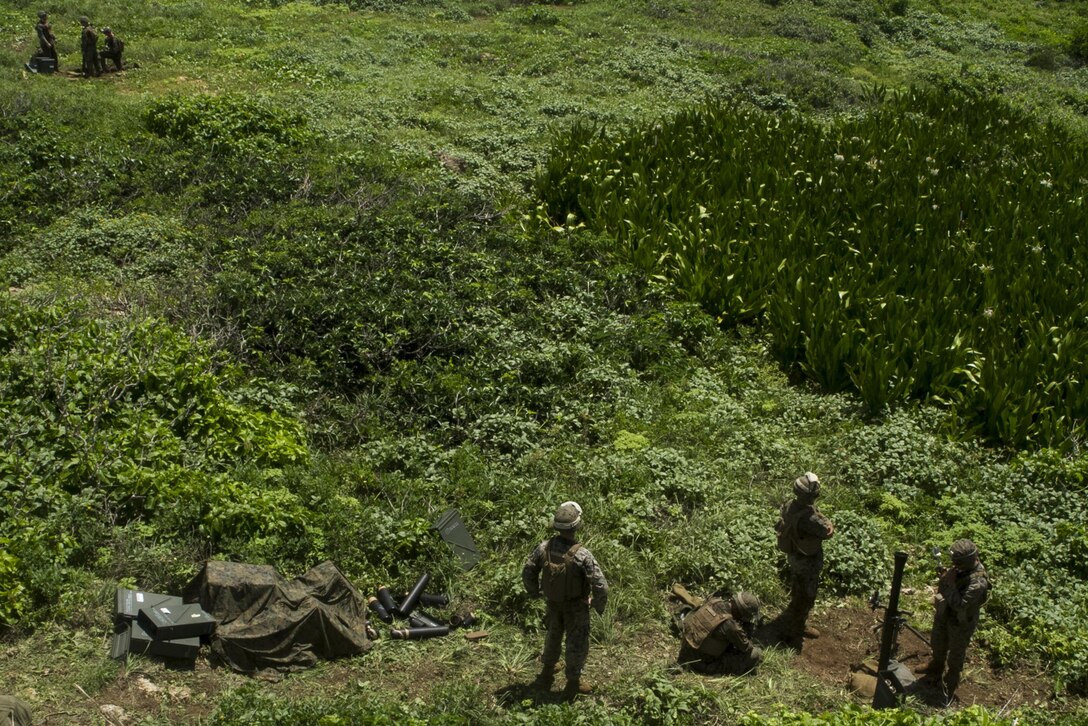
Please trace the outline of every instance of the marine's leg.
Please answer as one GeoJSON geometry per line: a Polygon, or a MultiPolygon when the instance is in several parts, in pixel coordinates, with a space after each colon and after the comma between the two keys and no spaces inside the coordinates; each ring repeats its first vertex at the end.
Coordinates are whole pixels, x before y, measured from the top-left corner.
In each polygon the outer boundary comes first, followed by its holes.
{"type": "Polygon", "coordinates": [[[700,671],[701,660],[701,656],[697,650],[693,648],[682,638],[680,649],[677,659],[678,664],[682,667],[696,671],[700,671]]]}
{"type": "Polygon", "coordinates": [[[958,687],[966,658],[966,653],[975,628],[975,624],[967,624],[953,623],[947,629],[947,669],[944,676],[943,683],[946,695],[951,698],[958,687]]]}
{"type": "Polygon", "coordinates": [[[741,675],[753,671],[762,662],[762,651],[757,646],[750,654],[733,652],[725,652],[713,663],[713,669],[715,673],[735,675],[741,675]]]}
{"type": "Polygon", "coordinates": [[[822,554],[814,556],[789,555],[791,599],[783,618],[783,634],[790,644],[800,646],[804,633],[808,617],[815,604],[823,558],[822,554]]]}
{"type": "Polygon", "coordinates": [[[931,644],[932,656],[930,662],[923,670],[931,677],[939,681],[943,673],[949,648],[948,621],[943,607],[938,607],[934,617],[934,622],[930,640],[931,644]]]}
{"type": "Polygon", "coordinates": [[[542,685],[550,685],[554,677],[555,667],[560,657],[565,627],[563,615],[561,608],[552,602],[547,602],[545,617],[545,626],[546,630],[543,650],[541,658],[542,669],[537,681],[542,685]]]}
{"type": "Polygon", "coordinates": [[[577,602],[569,606],[564,616],[566,620],[567,630],[566,657],[566,688],[569,693],[588,693],[592,690],[590,685],[581,679],[581,674],[588,655],[590,639],[590,617],[588,604],[583,602],[577,602]]]}

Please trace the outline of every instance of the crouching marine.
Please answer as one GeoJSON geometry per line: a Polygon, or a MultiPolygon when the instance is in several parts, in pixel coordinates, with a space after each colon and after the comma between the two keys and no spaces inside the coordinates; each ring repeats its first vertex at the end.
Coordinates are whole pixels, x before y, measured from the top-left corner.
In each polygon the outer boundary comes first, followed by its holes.
{"type": "Polygon", "coordinates": [[[751,642],[751,636],[759,617],[760,601],[756,596],[745,592],[740,592],[727,599],[715,596],[710,598],[697,608],[681,614],[680,630],[681,644],[678,661],[681,665],[699,673],[740,675],[754,670],[762,661],[762,650],[751,642]]]}

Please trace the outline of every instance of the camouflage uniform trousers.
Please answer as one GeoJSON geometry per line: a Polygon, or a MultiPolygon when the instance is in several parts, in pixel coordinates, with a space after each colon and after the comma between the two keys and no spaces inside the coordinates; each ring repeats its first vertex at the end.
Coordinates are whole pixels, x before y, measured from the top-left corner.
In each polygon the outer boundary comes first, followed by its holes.
{"type": "Polygon", "coordinates": [[[29,708],[24,702],[17,698],[9,696],[0,696],[0,726],[32,726],[33,721],[31,712],[29,708]]]}
{"type": "Polygon", "coordinates": [[[977,616],[971,617],[965,622],[959,622],[954,614],[950,614],[947,608],[940,608],[935,617],[931,638],[931,643],[933,655],[931,671],[934,676],[940,678],[942,671],[944,672],[943,682],[946,692],[951,695],[957,689],[965,662],[967,649],[978,623],[977,616]]]}
{"type": "Polygon", "coordinates": [[[788,626],[791,634],[798,638],[802,636],[810,613],[815,603],[824,559],[822,551],[812,556],[793,554],[788,555],[790,574],[789,580],[791,599],[785,613],[788,626]]]}
{"type": "Polygon", "coordinates": [[[695,672],[708,675],[742,675],[756,668],[762,660],[761,654],[754,652],[749,654],[733,651],[727,651],[716,657],[706,655],[693,648],[686,642],[682,640],[678,661],[680,665],[695,672]]]}
{"type": "Polygon", "coordinates": [[[545,626],[547,630],[542,656],[544,671],[549,672],[559,660],[564,636],[566,636],[566,657],[565,672],[567,680],[577,680],[580,676],[589,651],[590,633],[590,622],[589,605],[583,600],[572,600],[567,602],[547,602],[545,617],[545,626]]]}

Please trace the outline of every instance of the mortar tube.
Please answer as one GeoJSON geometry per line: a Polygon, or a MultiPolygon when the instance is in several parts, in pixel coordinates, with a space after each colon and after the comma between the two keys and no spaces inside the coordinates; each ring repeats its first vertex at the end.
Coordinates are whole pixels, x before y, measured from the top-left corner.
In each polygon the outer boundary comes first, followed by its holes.
{"type": "Polygon", "coordinates": [[[377,598],[372,596],[368,600],[368,606],[382,622],[389,624],[393,622],[393,617],[380,601],[377,598]]]}
{"type": "Polygon", "coordinates": [[[449,634],[449,626],[440,626],[438,627],[415,627],[403,629],[391,629],[391,637],[394,639],[407,640],[414,640],[445,636],[449,634]]]}
{"type": "Polygon", "coordinates": [[[442,624],[440,623],[428,614],[421,610],[416,610],[408,616],[408,620],[411,626],[416,627],[442,627],[442,624]]]}
{"type": "Polygon", "coordinates": [[[445,608],[449,606],[450,601],[448,596],[444,594],[433,594],[424,592],[420,595],[419,602],[421,605],[429,607],[445,608]]]}
{"type": "Polygon", "coordinates": [[[402,617],[407,617],[414,609],[417,604],[422,593],[429,582],[430,577],[428,573],[424,572],[416,583],[402,601],[397,609],[399,613],[402,617]]]}
{"type": "Polygon", "coordinates": [[[377,591],[377,600],[386,610],[391,617],[397,613],[397,607],[396,602],[388,589],[385,585],[381,585],[377,591]]]}

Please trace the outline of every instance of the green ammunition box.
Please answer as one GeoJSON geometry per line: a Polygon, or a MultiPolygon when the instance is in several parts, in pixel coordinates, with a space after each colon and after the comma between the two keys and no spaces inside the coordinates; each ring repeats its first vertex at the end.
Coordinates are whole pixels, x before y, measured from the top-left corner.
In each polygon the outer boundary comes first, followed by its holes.
{"type": "Polygon", "coordinates": [[[129,652],[134,653],[155,655],[172,658],[192,660],[197,657],[200,646],[200,639],[196,637],[168,640],[157,639],[145,630],[137,620],[130,623],[130,639],[129,652]]]}
{"type": "Polygon", "coordinates": [[[168,640],[193,637],[210,634],[214,631],[216,620],[197,604],[185,604],[180,603],[166,603],[139,609],[137,620],[141,626],[159,640],[168,640]]]}
{"type": "Polygon", "coordinates": [[[136,619],[141,608],[148,608],[160,605],[173,605],[180,606],[184,603],[181,598],[176,596],[119,588],[116,592],[114,617],[116,623],[129,622],[136,619]]]}

